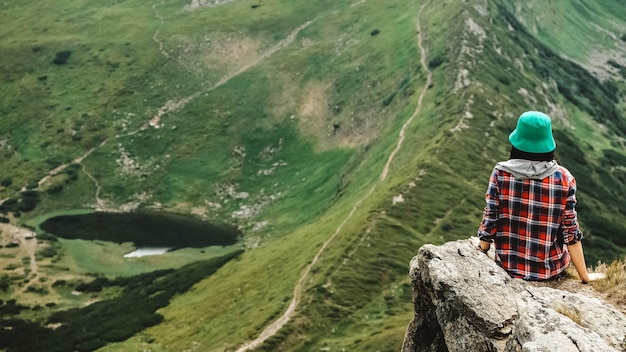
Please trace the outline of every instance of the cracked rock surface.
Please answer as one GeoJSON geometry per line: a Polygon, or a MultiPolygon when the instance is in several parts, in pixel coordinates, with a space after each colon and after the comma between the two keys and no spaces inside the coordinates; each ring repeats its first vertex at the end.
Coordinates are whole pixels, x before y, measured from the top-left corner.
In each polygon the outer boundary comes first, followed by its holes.
{"type": "Polygon", "coordinates": [[[551,351],[626,351],[626,316],[611,305],[597,298],[547,287],[539,287],[518,279],[513,279],[490,258],[477,250],[466,240],[446,243],[440,246],[424,245],[410,263],[410,275],[412,283],[415,314],[407,330],[402,348],[402,352],[441,351],[458,351],[469,352],[500,351],[506,352],[521,351],[528,352],[551,351]]]}

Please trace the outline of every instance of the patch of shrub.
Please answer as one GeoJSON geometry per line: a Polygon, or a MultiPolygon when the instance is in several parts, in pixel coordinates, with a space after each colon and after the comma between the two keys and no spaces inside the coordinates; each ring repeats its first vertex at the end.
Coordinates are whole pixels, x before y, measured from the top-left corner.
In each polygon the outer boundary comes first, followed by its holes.
{"type": "Polygon", "coordinates": [[[607,61],[607,65],[608,64],[613,67],[618,69],[622,67],[621,65],[614,60],[612,59],[611,59],[607,61]]]}
{"type": "Polygon", "coordinates": [[[0,306],[0,317],[8,315],[15,315],[19,314],[22,310],[27,310],[30,308],[29,307],[18,304],[15,299],[12,299],[7,301],[4,305],[0,306]]]}
{"type": "Polygon", "coordinates": [[[6,199],[0,206],[0,210],[8,210],[8,211],[12,210],[14,206],[18,203],[18,199],[16,198],[8,198],[10,199],[6,199]]]}
{"type": "Polygon", "coordinates": [[[43,257],[47,258],[51,258],[57,255],[57,250],[55,246],[47,246],[49,247],[45,247],[37,252],[43,257]]]}
{"type": "Polygon", "coordinates": [[[59,158],[52,157],[54,158],[47,158],[45,161],[46,164],[52,169],[56,168],[64,163],[62,162],[64,161],[57,159],[59,158]]]}
{"type": "Polygon", "coordinates": [[[499,82],[505,85],[510,85],[511,82],[509,78],[508,77],[500,76],[498,79],[499,82]]]}
{"type": "Polygon", "coordinates": [[[68,50],[64,50],[64,51],[57,52],[55,57],[52,62],[53,64],[60,65],[66,64],[68,60],[72,53],[72,52],[68,50]]]}
{"type": "Polygon", "coordinates": [[[30,190],[35,189],[39,187],[38,180],[31,180],[26,184],[25,188],[30,190]]]}
{"type": "Polygon", "coordinates": [[[401,89],[408,85],[410,81],[410,79],[409,77],[405,77],[405,79],[404,77],[398,86],[399,89],[401,89]]]}
{"type": "Polygon", "coordinates": [[[59,193],[63,190],[64,187],[63,184],[56,184],[54,185],[53,185],[46,190],[46,193],[51,195],[59,193]]]}
{"type": "MultiPolygon", "coordinates": [[[[5,275],[0,276],[0,291],[7,292],[10,287],[10,283],[11,281],[9,276],[5,274],[5,275]]],[[[0,316],[2,315],[0,312],[0,316]]]]}
{"type": "Polygon", "coordinates": [[[32,285],[26,289],[27,292],[32,293],[43,295],[47,294],[48,292],[48,291],[41,287],[32,285]]]}
{"type": "Polygon", "coordinates": [[[375,36],[379,34],[380,32],[380,30],[379,29],[375,29],[370,32],[371,36],[375,36]]]}
{"type": "Polygon", "coordinates": [[[37,198],[39,197],[39,193],[37,191],[33,190],[26,190],[22,192],[21,191],[22,198],[37,198]]]}
{"type": "Polygon", "coordinates": [[[602,151],[604,155],[602,159],[602,163],[607,165],[614,166],[622,166],[626,165],[626,156],[612,149],[607,149],[602,151]]]}
{"type": "Polygon", "coordinates": [[[18,203],[18,208],[17,208],[19,212],[27,212],[32,210],[35,209],[37,204],[38,198],[33,198],[25,197],[27,198],[22,198],[22,201],[18,203]]]}
{"type": "Polygon", "coordinates": [[[4,177],[0,182],[0,185],[4,187],[8,187],[12,185],[12,178],[7,176],[8,177],[4,177]]]}
{"type": "Polygon", "coordinates": [[[438,55],[436,56],[428,62],[428,66],[430,69],[434,69],[440,66],[445,60],[444,56],[438,55]]]}
{"type": "Polygon", "coordinates": [[[57,237],[51,234],[46,232],[43,232],[37,235],[37,237],[38,240],[50,241],[51,242],[56,242],[58,241],[57,237]]]}
{"type": "Polygon", "coordinates": [[[110,284],[110,280],[107,279],[102,277],[99,277],[94,280],[88,283],[82,283],[78,285],[75,289],[77,291],[87,293],[101,292],[104,287],[107,286],[113,286],[111,285],[110,284]]]}
{"type": "Polygon", "coordinates": [[[607,80],[603,83],[604,89],[605,87],[605,92],[609,92],[612,96],[614,96],[617,101],[618,98],[620,93],[619,88],[615,82],[611,80],[607,80]]]}
{"type": "Polygon", "coordinates": [[[62,280],[56,280],[52,285],[53,288],[66,286],[68,281],[60,279],[62,280]]]}
{"type": "Polygon", "coordinates": [[[72,164],[63,171],[68,175],[69,180],[70,180],[74,181],[78,179],[78,174],[80,170],[80,166],[76,164],[72,164]]]}
{"type": "Polygon", "coordinates": [[[383,106],[388,106],[392,102],[396,95],[396,92],[394,92],[384,99],[382,103],[383,106]]]}
{"type": "Polygon", "coordinates": [[[0,212],[13,212],[13,216],[19,217],[21,214],[21,212],[25,212],[33,210],[36,206],[39,201],[39,192],[31,189],[29,189],[20,193],[20,198],[11,198],[6,200],[0,207],[0,212]]]}

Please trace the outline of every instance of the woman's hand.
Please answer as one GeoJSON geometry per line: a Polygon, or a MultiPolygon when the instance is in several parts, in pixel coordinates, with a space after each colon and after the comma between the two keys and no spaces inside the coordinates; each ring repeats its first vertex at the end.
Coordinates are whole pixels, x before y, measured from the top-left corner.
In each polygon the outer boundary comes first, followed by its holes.
{"type": "Polygon", "coordinates": [[[606,278],[606,274],[602,273],[588,273],[588,282],[604,279],[606,278]]]}
{"type": "Polygon", "coordinates": [[[481,241],[478,237],[470,237],[469,240],[473,247],[480,251],[484,253],[488,252],[490,248],[490,243],[485,241],[481,241]]]}

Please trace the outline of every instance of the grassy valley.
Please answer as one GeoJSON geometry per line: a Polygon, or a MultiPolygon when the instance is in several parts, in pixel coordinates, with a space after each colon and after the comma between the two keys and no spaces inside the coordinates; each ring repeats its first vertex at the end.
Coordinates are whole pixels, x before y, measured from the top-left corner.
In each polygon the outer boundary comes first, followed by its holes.
{"type": "Polygon", "coordinates": [[[288,322],[257,347],[258,351],[319,350],[397,351],[413,311],[407,264],[420,246],[473,236],[479,224],[489,172],[497,161],[508,158],[508,136],[521,112],[540,109],[552,116],[559,159],[578,179],[578,207],[588,265],[626,258],[626,214],[621,203],[626,193],[626,21],[622,1],[526,2],[522,5],[507,1],[282,1],[164,1],[152,4],[134,0],[98,2],[56,0],[0,4],[0,49],[2,53],[0,91],[0,210],[3,218],[0,254],[0,324],[12,334],[0,338],[0,351],[65,350],[132,351],[234,351],[257,336],[295,303],[295,310],[288,322]],[[121,239],[92,241],[57,238],[39,227],[49,216],[84,212],[158,212],[183,214],[208,223],[234,225],[242,232],[237,244],[180,249],[161,256],[125,259],[135,245],[121,239]],[[102,331],[80,319],[104,316],[102,331]],[[37,345],[21,339],[25,334],[38,336],[37,345]],[[545,13],[562,13],[552,20],[545,13]]]}

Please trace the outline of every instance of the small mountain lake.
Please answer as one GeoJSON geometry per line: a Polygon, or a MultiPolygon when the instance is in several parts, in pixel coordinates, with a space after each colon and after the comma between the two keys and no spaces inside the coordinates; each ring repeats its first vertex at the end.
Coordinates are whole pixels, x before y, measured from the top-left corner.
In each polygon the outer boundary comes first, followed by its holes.
{"type": "Polygon", "coordinates": [[[132,242],[137,249],[124,257],[135,257],[162,254],[168,251],[184,248],[201,248],[211,246],[227,246],[235,244],[242,232],[232,226],[211,224],[189,216],[169,213],[117,213],[94,212],[84,214],[62,215],[50,217],[38,225],[40,229],[61,238],[68,239],[76,239],[122,243],[132,242]]]}

